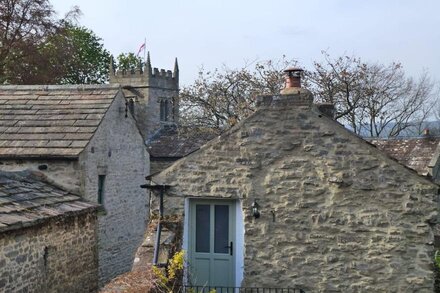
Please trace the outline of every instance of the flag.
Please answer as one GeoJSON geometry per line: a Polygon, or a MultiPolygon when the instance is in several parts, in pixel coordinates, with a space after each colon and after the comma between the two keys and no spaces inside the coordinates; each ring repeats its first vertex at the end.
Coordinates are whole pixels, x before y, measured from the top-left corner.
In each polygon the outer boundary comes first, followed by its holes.
{"type": "Polygon", "coordinates": [[[140,53],[143,51],[145,51],[146,43],[144,42],[140,47],[137,54],[137,57],[139,57],[140,53]]]}

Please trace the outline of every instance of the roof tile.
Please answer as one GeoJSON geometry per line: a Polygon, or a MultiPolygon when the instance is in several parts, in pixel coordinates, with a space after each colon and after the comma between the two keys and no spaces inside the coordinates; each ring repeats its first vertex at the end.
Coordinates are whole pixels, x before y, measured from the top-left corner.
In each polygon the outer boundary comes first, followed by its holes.
{"type": "Polygon", "coordinates": [[[0,232],[16,229],[35,224],[55,216],[62,216],[74,212],[79,212],[84,210],[95,209],[97,205],[83,200],[78,196],[51,184],[46,181],[45,177],[41,173],[29,171],[11,172],[0,171],[0,192],[3,196],[0,199],[0,232]]]}
{"type": "Polygon", "coordinates": [[[93,135],[118,92],[120,87],[105,85],[101,86],[0,86],[0,157],[18,157],[23,156],[30,157],[53,156],[57,157],[66,156],[77,156],[81,152],[93,135]]]}
{"type": "Polygon", "coordinates": [[[421,175],[427,175],[429,172],[429,164],[440,142],[440,137],[424,137],[422,138],[407,138],[385,139],[370,139],[369,141],[378,148],[404,165],[416,171],[421,175]]]}

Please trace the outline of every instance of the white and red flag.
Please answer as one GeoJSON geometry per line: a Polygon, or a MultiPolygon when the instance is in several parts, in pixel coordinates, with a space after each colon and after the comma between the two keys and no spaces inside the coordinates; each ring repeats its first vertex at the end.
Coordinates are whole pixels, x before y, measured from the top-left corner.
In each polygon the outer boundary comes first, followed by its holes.
{"type": "Polygon", "coordinates": [[[147,42],[144,42],[139,48],[137,55],[138,58],[140,54],[143,50],[145,53],[146,43],[147,42]]]}

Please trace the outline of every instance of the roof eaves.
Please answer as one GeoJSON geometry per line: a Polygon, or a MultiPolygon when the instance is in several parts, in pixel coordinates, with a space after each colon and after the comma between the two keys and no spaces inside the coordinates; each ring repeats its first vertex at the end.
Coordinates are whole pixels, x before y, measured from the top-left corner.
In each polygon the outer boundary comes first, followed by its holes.
{"type": "Polygon", "coordinates": [[[90,212],[93,212],[99,208],[99,205],[96,205],[92,204],[88,207],[86,207],[80,210],[74,211],[69,211],[65,212],[62,214],[54,216],[48,216],[44,218],[36,219],[32,221],[24,222],[19,222],[9,225],[4,225],[0,226],[0,233],[6,232],[29,227],[37,226],[37,225],[45,223],[51,220],[58,219],[75,216],[90,212]]]}
{"type": "Polygon", "coordinates": [[[55,155],[57,154],[51,155],[27,155],[7,154],[2,154],[4,155],[0,155],[0,159],[10,160],[17,159],[26,159],[33,160],[37,159],[46,160],[78,160],[80,154],[76,155],[55,155]]]}

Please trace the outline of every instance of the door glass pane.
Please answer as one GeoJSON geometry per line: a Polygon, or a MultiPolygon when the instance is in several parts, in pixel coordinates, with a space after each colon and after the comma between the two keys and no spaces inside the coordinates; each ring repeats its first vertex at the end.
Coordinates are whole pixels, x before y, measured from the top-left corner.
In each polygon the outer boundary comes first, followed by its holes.
{"type": "Polygon", "coordinates": [[[210,246],[210,237],[209,233],[210,227],[210,205],[201,205],[197,204],[196,207],[196,252],[209,252],[210,246]]]}
{"type": "Polygon", "coordinates": [[[214,253],[229,253],[229,247],[228,249],[229,241],[229,205],[215,205],[214,240],[214,253]]]}

